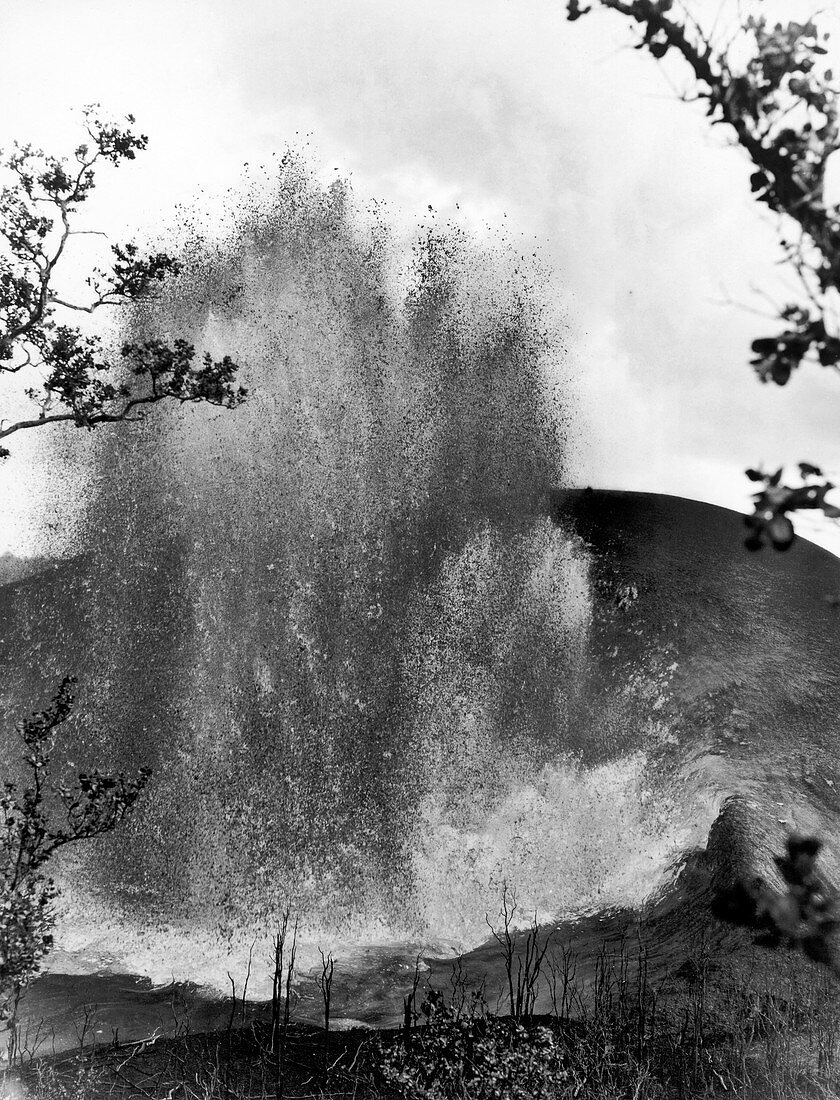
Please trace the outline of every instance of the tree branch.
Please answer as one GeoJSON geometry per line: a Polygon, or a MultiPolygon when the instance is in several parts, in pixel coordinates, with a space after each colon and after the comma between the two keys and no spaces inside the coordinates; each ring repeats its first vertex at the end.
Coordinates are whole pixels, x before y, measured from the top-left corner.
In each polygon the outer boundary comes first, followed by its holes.
{"type": "MultiPolygon", "coordinates": [[[[86,128],[94,146],[80,145],[76,151],[77,167],[70,172],[65,161],[17,144],[3,166],[14,176],[15,184],[0,191],[0,237],[5,237],[10,258],[0,259],[0,374],[16,374],[28,367],[41,366],[47,374],[41,384],[25,391],[41,408],[40,416],[21,419],[0,430],[0,440],[24,430],[65,422],[90,429],[100,424],[139,419],[138,408],[168,398],[184,403],[206,403],[231,409],[243,400],[247,391],[233,384],[239,367],[228,356],[215,363],[206,355],[203,364],[193,364],[194,348],[180,339],[170,348],[157,339],[123,349],[123,356],[135,356],[135,361],[116,383],[104,377],[110,366],[103,356],[100,338],[84,336],[80,329],[56,323],[56,309],[92,315],[99,309],[150,299],[157,285],[180,270],[178,262],[164,252],[141,255],[135,244],[113,245],[111,271],[95,269],[87,281],[95,296],[87,305],[57,295],[50,285],[72,235],[99,231],[73,230],[70,217],[94,188],[97,162],[121,163],[145,147],[147,138],[99,121],[92,106],[85,109],[86,128]],[[55,210],[52,218],[38,213],[34,205],[47,203],[55,210]],[[48,413],[53,403],[61,407],[48,413]]],[[[8,455],[6,448],[0,448],[0,458],[8,455]]]]}

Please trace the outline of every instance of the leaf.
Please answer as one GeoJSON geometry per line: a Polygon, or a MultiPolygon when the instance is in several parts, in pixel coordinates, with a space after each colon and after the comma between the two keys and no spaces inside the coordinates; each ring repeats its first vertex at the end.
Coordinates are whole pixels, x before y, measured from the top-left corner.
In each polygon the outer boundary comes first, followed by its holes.
{"type": "Polygon", "coordinates": [[[812,464],[804,462],[800,462],[799,465],[800,474],[804,478],[812,476],[817,477],[822,477],[823,474],[820,468],[812,464]]]}
{"type": "Polygon", "coordinates": [[[751,190],[755,192],[761,191],[765,189],[768,183],[768,179],[766,175],[763,171],[755,171],[750,177],[751,190]]]}
{"type": "Polygon", "coordinates": [[[774,549],[784,551],[790,548],[794,541],[795,535],[793,524],[787,516],[777,514],[768,523],[768,533],[771,539],[774,549]]]}
{"type": "Polygon", "coordinates": [[[779,345],[779,340],[775,337],[768,337],[764,338],[758,338],[753,341],[751,345],[752,351],[758,355],[764,356],[769,355],[776,351],[779,345]]]}

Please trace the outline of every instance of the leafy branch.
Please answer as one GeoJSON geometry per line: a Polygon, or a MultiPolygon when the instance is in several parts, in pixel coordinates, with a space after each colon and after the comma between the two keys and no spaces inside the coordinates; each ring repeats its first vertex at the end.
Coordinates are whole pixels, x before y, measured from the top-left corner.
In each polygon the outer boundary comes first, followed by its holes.
{"type": "Polygon", "coordinates": [[[808,463],[800,463],[799,468],[802,485],[792,487],[782,483],[783,467],[771,474],[750,468],[745,472],[752,482],[762,483],[763,488],[754,494],[755,511],[744,518],[749,531],[745,544],[749,550],[760,550],[766,539],[776,550],[788,550],[795,538],[793,526],[788,513],[801,510],[820,510],[828,517],[834,519],[840,518],[840,509],[826,500],[827,494],[836,486],[825,478],[821,469],[808,463]]]}
{"type": "MultiPolygon", "coordinates": [[[[754,197],[778,217],[783,260],[797,277],[802,297],[777,309],[780,331],[753,340],[751,364],[760,380],[785,386],[796,369],[806,362],[840,371],[840,206],[825,201],[825,178],[829,160],[840,148],[840,94],[826,60],[828,35],[812,20],[771,23],[764,15],[739,16],[735,36],[715,42],[688,13],[675,14],[675,0],[596,0],[584,7],[580,0],[567,0],[567,18],[574,22],[597,8],[614,11],[631,19],[642,33],[636,48],[647,50],[658,62],[673,54],[687,63],[693,83],[683,99],[703,103],[712,124],[726,126],[753,163],[751,186],[754,197]],[[746,61],[732,62],[735,53],[746,54],[746,61]],[[747,49],[733,52],[736,40],[747,49]]],[[[786,549],[794,538],[788,513],[803,508],[825,508],[823,496],[816,497],[814,484],[792,490],[768,479],[749,524],[748,547],[759,549],[766,534],[775,548],[786,549]]]]}
{"type": "Polygon", "coordinates": [[[714,898],[711,909],[719,919],[751,930],[755,943],[773,949],[784,948],[796,950],[840,976],[840,963],[836,954],[834,939],[840,924],[840,911],[836,894],[823,879],[816,865],[816,860],[822,845],[818,838],[795,835],[788,837],[785,855],[773,857],[783,883],[783,890],[777,890],[760,877],[748,881],[740,880],[714,898]]]}
{"type": "MultiPolygon", "coordinates": [[[[765,16],[745,18],[738,31],[750,46],[748,61],[736,70],[730,60],[731,40],[718,48],[693,20],[671,17],[674,0],[598,0],[598,6],[624,14],[643,29],[639,46],[661,61],[669,52],[680,55],[689,66],[695,83],[688,99],[704,102],[712,123],[728,126],[755,166],[750,182],[756,199],[782,218],[780,229],[783,254],[800,279],[805,301],[784,306],[778,313],[784,330],[753,342],[753,366],[761,380],[785,385],[793,372],[806,358],[837,369],[840,362],[840,333],[831,293],[840,290],[840,207],[823,200],[827,161],[840,147],[840,107],[832,70],[825,64],[827,35],[813,21],[770,24],[765,16]]],[[[574,21],[593,9],[568,0],[567,17],[574,21]]]]}
{"type": "MultiPolygon", "coordinates": [[[[164,252],[142,254],[134,243],[112,245],[111,267],[96,270],[85,280],[91,296],[86,302],[75,302],[56,293],[53,279],[71,237],[86,231],[73,228],[75,217],[95,187],[95,171],[104,162],[118,166],[147,147],[147,136],[133,133],[134,118],[129,114],[125,128],[101,120],[94,105],[83,110],[89,141],[77,146],[72,159],[46,155],[32,146],[15,144],[11,153],[0,162],[5,182],[0,190],[0,375],[24,372],[38,380],[23,391],[38,408],[37,416],[0,423],[0,440],[26,429],[63,422],[90,429],[98,425],[142,418],[144,407],[168,399],[234,408],[245,399],[247,390],[235,384],[239,366],[228,356],[216,362],[207,354],[195,365],[195,347],[181,339],[171,344],[159,339],[124,345],[117,377],[101,340],[57,319],[57,309],[92,314],[104,307],[117,307],[152,298],[164,279],[179,272],[179,262],[164,252]]],[[[0,458],[9,455],[5,446],[0,445],[0,458]]]]}
{"type": "Polygon", "coordinates": [[[23,761],[28,776],[23,791],[14,781],[6,781],[0,790],[0,1020],[8,1024],[14,1017],[18,998],[52,945],[53,903],[58,893],[52,880],[45,876],[41,868],[56,850],[67,845],[112,831],[125,817],[139,797],[151,776],[150,769],[142,768],[135,776],[80,773],[74,785],[53,783],[48,772],[57,728],[70,717],[74,705],[73,678],[65,678],[48,708],[20,722],[15,729],[24,746],[23,761]]]}

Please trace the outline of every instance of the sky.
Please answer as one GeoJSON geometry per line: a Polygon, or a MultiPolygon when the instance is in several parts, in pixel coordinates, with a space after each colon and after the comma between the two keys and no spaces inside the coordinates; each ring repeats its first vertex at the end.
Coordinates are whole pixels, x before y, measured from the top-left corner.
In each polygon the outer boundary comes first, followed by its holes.
{"type": "MultiPolygon", "coordinates": [[[[98,101],[111,116],[132,112],[151,143],[137,161],[102,179],[95,198],[98,224],[119,236],[170,223],[178,203],[210,203],[241,181],[245,164],[263,164],[288,145],[306,147],[326,180],[336,170],[349,177],[360,200],[381,199],[406,241],[432,205],[439,220],[463,224],[479,237],[503,229],[537,254],[550,273],[547,291],[568,328],[568,356],[561,370],[574,420],[570,476],[575,483],[678,494],[743,510],[749,505],[745,466],[814,461],[840,482],[840,439],[836,430],[840,379],[818,369],[802,371],[787,388],[760,385],[748,366],[750,340],[774,328],[736,302],[764,308],[753,287],[781,294],[775,224],[749,197],[749,163],[695,108],[680,101],[659,65],[633,46],[634,36],[622,18],[605,12],[569,24],[560,0],[202,0],[4,0],[0,14],[0,146],[21,138],[55,151],[76,145],[79,107],[98,101]]],[[[32,552],[32,509],[43,509],[50,492],[36,440],[21,438],[0,473],[0,551],[32,552]]],[[[840,554],[840,530],[827,520],[800,523],[799,530],[840,554]]],[[[716,13],[720,0],[697,0],[692,9],[702,17],[716,13]]],[[[788,18],[808,11],[798,0],[785,0],[788,18]]]]}

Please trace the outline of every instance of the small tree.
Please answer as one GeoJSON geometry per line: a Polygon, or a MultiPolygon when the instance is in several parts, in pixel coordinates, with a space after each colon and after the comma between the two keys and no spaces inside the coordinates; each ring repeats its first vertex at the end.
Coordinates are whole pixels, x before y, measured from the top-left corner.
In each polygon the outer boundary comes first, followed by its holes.
{"type": "Polygon", "coordinates": [[[50,780],[50,763],[56,729],[69,718],[73,705],[73,678],[65,678],[49,707],[17,724],[16,731],[23,743],[26,778],[24,786],[6,780],[0,793],[0,1024],[13,1028],[20,996],[51,947],[56,886],[44,872],[44,866],[55,851],[65,845],[104,834],[119,824],[136,801],[152,773],[144,767],[135,777],[102,775],[99,771],[79,774],[76,784],[70,786],[50,780]]]}
{"type": "MultiPolygon", "coordinates": [[[[578,0],[567,0],[567,16],[572,22],[601,7],[629,17],[641,31],[638,49],[646,49],[658,62],[673,54],[688,64],[689,85],[682,98],[703,103],[712,125],[724,125],[753,163],[751,186],[756,200],[777,215],[783,259],[798,278],[801,296],[777,310],[781,330],[753,341],[751,364],[762,382],[786,386],[794,371],[807,361],[840,372],[840,205],[826,203],[824,189],[828,161],[840,148],[840,93],[826,60],[828,36],[814,20],[770,23],[755,0],[753,15],[739,4],[735,32],[707,31],[673,0],[597,0],[585,6],[578,0]],[[746,61],[736,62],[735,42],[745,48],[746,61]]],[[[755,496],[755,512],[748,519],[747,547],[758,550],[767,539],[776,549],[788,549],[795,535],[788,514],[803,509],[818,509],[836,519],[840,510],[824,499],[833,485],[824,479],[818,467],[805,463],[800,466],[803,484],[792,487],[782,484],[782,472],[748,471],[748,476],[765,484],[755,496]]]]}
{"type": "MultiPolygon", "coordinates": [[[[133,133],[134,117],[129,115],[126,128],[102,120],[95,105],[83,111],[87,137],[70,158],[47,155],[29,145],[15,144],[10,155],[0,155],[0,375],[14,376],[38,413],[28,418],[0,420],[0,441],[20,432],[62,422],[90,430],[99,425],[141,419],[148,406],[167,400],[234,408],[245,399],[246,389],[236,384],[238,366],[228,355],[216,361],[207,353],[196,363],[195,346],[180,337],[171,342],[158,338],[124,343],[114,364],[101,338],[60,319],[77,312],[92,315],[104,307],[117,307],[151,298],[163,280],[179,271],[178,261],[164,252],[143,253],[135,243],[114,244],[109,268],[94,270],[87,279],[88,300],[80,303],[61,296],[55,287],[55,275],[72,236],[96,231],[76,228],[78,211],[94,190],[96,169],[107,162],[116,167],[147,147],[147,136],[133,133]]],[[[0,792],[0,1022],[13,1032],[19,998],[51,947],[56,886],[43,870],[52,853],[67,844],[101,835],[116,827],[137,800],[151,773],[143,768],[135,777],[81,774],[73,787],[50,782],[48,769],[55,731],[72,712],[72,679],[65,679],[50,706],[16,727],[23,740],[28,781],[23,790],[8,780],[0,792]]],[[[8,458],[9,450],[0,443],[0,458],[8,458]]]]}
{"type": "MultiPolygon", "coordinates": [[[[181,338],[170,342],[157,338],[122,344],[119,372],[114,370],[100,336],[83,333],[77,325],[59,322],[59,315],[80,312],[91,315],[103,307],[116,307],[150,298],[163,279],[179,270],[179,262],[164,252],[143,253],[135,243],[112,244],[112,261],[108,270],[95,269],[86,281],[90,294],[87,302],[66,301],[54,288],[55,273],[72,236],[91,231],[73,228],[74,219],[95,188],[95,171],[103,162],[118,166],[147,146],[147,136],[133,133],[134,117],[127,115],[127,129],[100,120],[96,105],[83,110],[88,140],[76,148],[72,161],[18,144],[0,163],[4,180],[0,195],[0,373],[24,377],[24,393],[39,410],[35,416],[0,423],[0,441],[20,431],[63,422],[82,428],[141,418],[144,407],[167,399],[233,408],[247,396],[244,388],[236,385],[237,365],[228,355],[215,362],[208,353],[197,363],[194,345],[181,338]]],[[[6,445],[0,445],[0,457],[8,456],[6,445]]]]}

